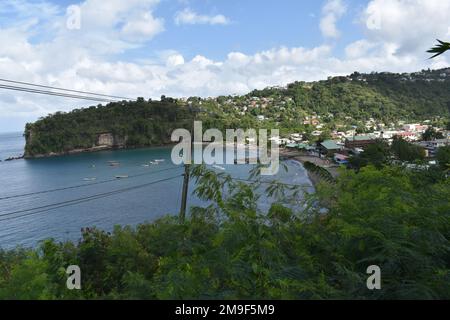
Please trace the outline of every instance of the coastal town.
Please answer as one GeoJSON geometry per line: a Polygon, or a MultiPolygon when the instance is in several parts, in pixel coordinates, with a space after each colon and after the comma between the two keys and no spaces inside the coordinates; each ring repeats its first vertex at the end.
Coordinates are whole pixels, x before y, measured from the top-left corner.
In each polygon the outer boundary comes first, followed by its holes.
{"type": "MultiPolygon", "coordinates": [[[[436,158],[439,148],[450,147],[450,129],[433,126],[429,120],[422,123],[407,123],[403,121],[387,126],[382,123],[377,123],[373,118],[366,122],[366,133],[359,134],[357,127],[344,131],[332,130],[330,139],[324,140],[320,138],[322,134],[320,117],[316,116],[306,117],[305,121],[315,127],[314,138],[311,142],[306,140],[303,132],[290,134],[285,137],[271,140],[283,147],[281,154],[285,159],[294,159],[304,164],[312,164],[326,171],[335,179],[339,173],[338,168],[342,166],[352,168],[352,159],[357,159],[371,146],[382,143],[392,146],[395,141],[401,141],[408,145],[416,147],[419,151],[421,165],[416,164],[418,159],[399,162],[411,168],[418,168],[427,169],[437,164],[436,158]],[[382,130],[370,130],[377,127],[382,130]]],[[[321,177],[308,169],[310,179],[315,186],[321,181],[321,177]]]]}

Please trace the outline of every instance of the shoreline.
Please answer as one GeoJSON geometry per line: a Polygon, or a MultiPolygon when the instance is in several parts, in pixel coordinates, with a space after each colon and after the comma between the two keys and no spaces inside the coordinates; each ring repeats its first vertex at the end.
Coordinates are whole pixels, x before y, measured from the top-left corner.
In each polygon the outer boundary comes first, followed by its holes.
{"type": "MultiPolygon", "coordinates": [[[[22,157],[9,160],[9,161],[22,159],[31,160],[58,157],[76,155],[86,153],[94,153],[104,151],[134,150],[150,148],[171,147],[176,145],[180,142],[171,142],[169,143],[157,144],[145,146],[135,146],[131,147],[123,146],[98,146],[90,148],[74,149],[69,151],[61,152],[53,152],[46,154],[36,154],[28,157],[25,153],[22,157]]],[[[248,145],[243,145],[235,144],[235,148],[241,148],[243,147],[251,151],[257,150],[253,147],[248,145]]],[[[199,144],[205,146],[210,145],[212,142],[194,142],[193,145],[199,144]]],[[[231,144],[224,144],[224,147],[230,148],[231,144]]]]}
{"type": "Polygon", "coordinates": [[[76,149],[64,152],[53,153],[45,154],[38,154],[31,156],[26,155],[21,158],[27,160],[32,160],[61,157],[76,155],[88,153],[95,153],[105,151],[114,151],[131,150],[135,150],[152,148],[156,148],[169,147],[175,145],[175,143],[170,143],[166,144],[161,144],[145,146],[128,147],[124,146],[117,146],[113,147],[105,146],[100,146],[92,148],[76,149]]]}

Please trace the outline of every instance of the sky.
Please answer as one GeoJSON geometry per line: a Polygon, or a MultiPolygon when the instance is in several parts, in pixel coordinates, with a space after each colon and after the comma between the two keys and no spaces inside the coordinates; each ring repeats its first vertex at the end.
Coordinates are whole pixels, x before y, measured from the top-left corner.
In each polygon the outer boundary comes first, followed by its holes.
{"type": "MultiPolygon", "coordinates": [[[[0,78],[128,97],[158,98],[162,95],[177,97],[200,96],[204,97],[233,94],[245,94],[252,90],[299,81],[314,81],[333,76],[375,71],[410,72],[428,68],[436,69],[450,66],[450,56],[445,56],[429,61],[426,50],[435,44],[435,39],[450,40],[450,0],[126,0],[1,0],[0,5],[0,78]]],[[[22,131],[25,124],[53,112],[88,106],[96,103],[0,90],[0,132],[22,131]]]]}

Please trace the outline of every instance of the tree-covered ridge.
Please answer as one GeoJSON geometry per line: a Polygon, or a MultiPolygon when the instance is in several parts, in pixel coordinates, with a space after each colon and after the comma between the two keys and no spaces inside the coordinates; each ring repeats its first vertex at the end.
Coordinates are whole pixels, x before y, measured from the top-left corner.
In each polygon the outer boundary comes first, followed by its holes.
{"type": "Polygon", "coordinates": [[[398,119],[415,119],[439,115],[448,116],[450,112],[450,68],[441,70],[425,71],[409,74],[382,73],[362,74],[356,72],[347,77],[334,77],[324,81],[312,82],[296,82],[287,86],[287,89],[279,88],[269,88],[262,90],[256,90],[250,93],[249,96],[264,97],[278,97],[279,101],[283,97],[294,98],[292,105],[309,114],[315,113],[321,115],[331,113],[334,117],[341,118],[350,116],[356,119],[366,120],[370,118],[383,119],[390,121],[398,119]]]}
{"type": "Polygon", "coordinates": [[[379,170],[372,167],[364,168],[357,174],[352,171],[343,171],[334,186],[323,184],[315,195],[289,209],[284,205],[292,202],[281,193],[268,214],[260,212],[256,206],[257,196],[254,186],[230,180],[225,174],[215,175],[198,166],[192,171],[198,182],[197,195],[210,201],[210,206],[192,209],[190,219],[183,223],[175,218],[167,217],[150,224],[143,224],[136,228],[116,227],[112,234],[93,229],[84,229],[80,243],[57,243],[51,240],[46,241],[36,250],[17,250],[0,253],[0,299],[196,299],[450,299],[450,203],[450,182],[437,168],[416,172],[396,167],[385,167],[379,170]],[[82,271],[82,291],[67,291],[65,268],[70,265],[79,265],[82,271]],[[368,290],[366,269],[372,265],[380,266],[382,273],[382,289],[373,291],[368,290]],[[327,213],[320,209],[316,203],[327,208],[327,213]]]}
{"type": "Polygon", "coordinates": [[[25,134],[27,139],[26,152],[27,156],[43,154],[68,152],[75,149],[87,149],[96,146],[99,134],[109,133],[116,138],[123,147],[136,147],[156,145],[162,145],[170,142],[170,135],[173,130],[181,127],[190,128],[196,113],[194,109],[179,106],[174,99],[164,99],[160,101],[146,101],[141,98],[136,101],[130,102],[120,102],[74,110],[69,113],[59,112],[44,118],[32,124],[27,124],[25,134]]]}

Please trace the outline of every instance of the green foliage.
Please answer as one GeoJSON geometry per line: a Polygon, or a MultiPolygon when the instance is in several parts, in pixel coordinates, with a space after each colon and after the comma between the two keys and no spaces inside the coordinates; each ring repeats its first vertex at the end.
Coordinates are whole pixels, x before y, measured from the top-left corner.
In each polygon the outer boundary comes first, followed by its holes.
{"type": "Polygon", "coordinates": [[[442,170],[449,171],[450,169],[450,146],[445,146],[447,147],[443,147],[439,148],[437,153],[436,158],[442,170]]]}
{"type": "Polygon", "coordinates": [[[168,217],[133,228],[117,226],[111,234],[94,229],[84,229],[79,244],[44,241],[37,250],[0,251],[0,298],[7,299],[296,299],[450,299],[450,202],[450,181],[433,171],[422,172],[407,171],[399,167],[385,167],[380,170],[370,166],[361,169],[359,173],[342,170],[336,184],[323,184],[313,198],[313,206],[300,203],[292,207],[281,206],[282,201],[273,204],[268,214],[259,210],[254,187],[242,182],[237,182],[222,174],[216,175],[201,166],[192,169],[193,178],[198,180],[197,194],[211,204],[205,207],[192,208],[190,217],[184,224],[174,217],[168,217]],[[82,272],[82,290],[73,292],[65,289],[65,268],[71,264],[80,265],[82,272]],[[382,271],[382,290],[371,291],[366,288],[366,268],[371,265],[379,265],[382,271]],[[316,205],[326,205],[326,213],[316,205]]]}
{"type": "Polygon", "coordinates": [[[335,181],[332,175],[329,171],[322,167],[315,165],[315,164],[308,161],[307,160],[304,164],[305,169],[312,173],[316,174],[320,177],[326,181],[333,183],[335,182],[335,181]]]}
{"type": "Polygon", "coordinates": [[[438,139],[444,139],[444,136],[442,132],[437,132],[435,128],[430,127],[423,133],[422,138],[425,141],[430,141],[438,139]]]}
{"type": "Polygon", "coordinates": [[[361,154],[354,156],[350,158],[350,166],[357,171],[364,167],[371,165],[379,169],[383,168],[383,167],[392,163],[393,158],[399,161],[408,163],[421,162],[425,159],[425,151],[424,149],[409,142],[399,137],[394,137],[392,145],[390,147],[387,142],[381,140],[374,144],[368,145],[361,154]]]}
{"type": "Polygon", "coordinates": [[[167,98],[163,101],[159,102],[140,99],[134,102],[125,102],[111,103],[107,105],[74,110],[68,114],[59,112],[42,119],[32,124],[27,124],[25,134],[27,142],[26,149],[26,155],[30,157],[37,155],[45,155],[51,153],[64,153],[78,149],[88,149],[97,145],[99,135],[105,133],[111,134],[113,138],[113,145],[117,147],[126,147],[130,148],[137,147],[159,145],[170,143],[170,133],[177,128],[190,128],[197,111],[192,108],[179,106],[171,99],[167,98]]]}
{"type": "Polygon", "coordinates": [[[369,167],[364,169],[358,174],[348,171],[339,179],[338,186],[334,191],[336,202],[331,206],[326,229],[328,237],[322,241],[331,245],[336,269],[344,272],[335,279],[342,285],[349,297],[367,297],[366,293],[358,287],[359,275],[367,266],[372,264],[380,266],[383,274],[383,290],[373,293],[373,298],[402,299],[417,299],[448,298],[450,294],[449,275],[449,253],[450,221],[448,214],[450,207],[448,200],[450,193],[449,180],[419,189],[413,184],[413,174],[406,172],[402,169],[388,167],[380,171],[369,167]],[[350,280],[356,279],[357,283],[350,280]]]}
{"type": "Polygon", "coordinates": [[[380,140],[373,144],[367,146],[362,154],[355,156],[350,158],[350,164],[353,169],[359,170],[363,167],[369,166],[369,164],[374,166],[379,169],[381,168],[389,162],[391,151],[388,144],[384,141],[380,140]]]}
{"type": "Polygon", "coordinates": [[[419,146],[413,145],[401,138],[394,138],[392,145],[392,151],[399,161],[411,162],[423,160],[425,159],[425,150],[419,146]]]}

